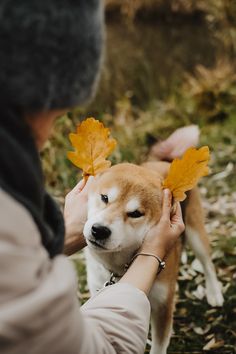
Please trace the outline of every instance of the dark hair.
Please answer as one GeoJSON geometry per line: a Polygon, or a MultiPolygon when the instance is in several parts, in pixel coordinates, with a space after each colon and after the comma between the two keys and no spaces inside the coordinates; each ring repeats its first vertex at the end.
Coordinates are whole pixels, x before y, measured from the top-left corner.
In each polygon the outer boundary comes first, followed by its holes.
{"type": "Polygon", "coordinates": [[[91,96],[99,67],[101,55],[103,38],[103,11],[101,1],[95,0],[1,0],[0,5],[0,110],[10,106],[17,107],[24,111],[36,111],[72,107],[84,102],[91,96]]]}

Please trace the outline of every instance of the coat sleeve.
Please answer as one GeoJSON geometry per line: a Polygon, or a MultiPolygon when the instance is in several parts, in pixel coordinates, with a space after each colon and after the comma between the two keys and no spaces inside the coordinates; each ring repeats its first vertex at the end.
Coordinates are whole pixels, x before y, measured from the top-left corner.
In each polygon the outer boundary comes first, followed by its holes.
{"type": "MultiPolygon", "coordinates": [[[[97,344],[101,341],[110,343],[114,350],[106,353],[144,353],[149,326],[150,310],[150,305],[146,296],[143,292],[128,284],[122,283],[118,284],[105,288],[92,298],[84,305],[81,308],[86,328],[92,328],[93,334],[93,338],[96,338],[96,332],[97,334],[97,344]]],[[[95,351],[90,351],[95,353],[95,351]]]]}
{"type": "Polygon", "coordinates": [[[70,261],[62,255],[50,260],[41,243],[37,229],[27,212],[22,212],[15,216],[14,222],[6,223],[7,215],[4,220],[0,216],[0,354],[16,354],[23,353],[40,354],[44,353],[57,354],[79,354],[143,353],[148,330],[150,308],[148,300],[144,293],[127,284],[119,284],[104,289],[86,303],[80,311],[76,295],[77,281],[74,269],[70,261]],[[24,226],[14,229],[12,224],[16,225],[23,221],[24,226]]]}

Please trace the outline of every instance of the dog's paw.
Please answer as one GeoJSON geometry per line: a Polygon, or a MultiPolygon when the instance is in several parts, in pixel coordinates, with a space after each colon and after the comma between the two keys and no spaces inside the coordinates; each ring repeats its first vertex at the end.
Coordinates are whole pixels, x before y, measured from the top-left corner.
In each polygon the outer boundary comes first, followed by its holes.
{"type": "Polygon", "coordinates": [[[206,295],[208,304],[212,306],[213,307],[220,307],[223,305],[224,301],[223,295],[222,294],[221,285],[218,281],[217,283],[208,285],[206,285],[206,295]]]}

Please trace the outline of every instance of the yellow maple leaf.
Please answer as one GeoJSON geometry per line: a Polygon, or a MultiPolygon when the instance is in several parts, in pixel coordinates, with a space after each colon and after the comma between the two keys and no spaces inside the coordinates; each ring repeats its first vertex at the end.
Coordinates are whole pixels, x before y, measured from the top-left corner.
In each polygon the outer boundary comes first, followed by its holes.
{"type": "Polygon", "coordinates": [[[116,145],[116,140],[109,137],[110,136],[110,132],[108,128],[105,128],[103,124],[97,120],[93,118],[88,118],[77,126],[77,132],[69,134],[69,138],[75,150],[68,152],[67,156],[70,161],[75,165],[83,170],[83,176],[87,179],[91,175],[95,176],[97,174],[102,172],[111,166],[111,162],[106,159],[111,153],[114,149],[116,145]]]}
{"type": "Polygon", "coordinates": [[[170,167],[169,172],[162,184],[163,188],[168,188],[172,193],[173,197],[175,201],[183,201],[186,197],[185,192],[190,190],[196,185],[200,178],[209,174],[209,170],[208,163],[210,158],[210,154],[208,146],[204,146],[199,149],[190,148],[186,151],[182,158],[173,160],[170,167]]]}

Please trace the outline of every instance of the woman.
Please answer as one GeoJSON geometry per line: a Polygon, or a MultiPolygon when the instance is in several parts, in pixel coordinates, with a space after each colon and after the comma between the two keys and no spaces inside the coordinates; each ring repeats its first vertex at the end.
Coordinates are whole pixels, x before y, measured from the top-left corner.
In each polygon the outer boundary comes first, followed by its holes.
{"type": "MultiPolygon", "coordinates": [[[[94,0],[66,1],[6,0],[0,3],[0,44],[1,62],[0,85],[1,89],[0,102],[1,107],[0,124],[0,288],[0,354],[58,353],[140,353],[144,351],[149,324],[150,307],[147,296],[158,271],[159,263],[154,256],[164,258],[184,228],[179,204],[175,215],[170,219],[171,197],[167,190],[163,200],[163,214],[161,220],[146,236],[141,251],[151,255],[137,257],[119,283],[104,289],[79,309],[76,294],[77,279],[70,261],[63,255],[64,239],[64,222],[59,210],[49,195],[45,192],[41,166],[38,153],[47,139],[56,117],[68,109],[85,101],[92,93],[100,61],[103,38],[103,9],[99,1],[94,0]]],[[[82,234],[82,226],[85,221],[87,194],[91,181],[84,187],[81,181],[66,198],[65,219],[67,232],[65,246],[68,254],[85,246],[82,234]]]]}

